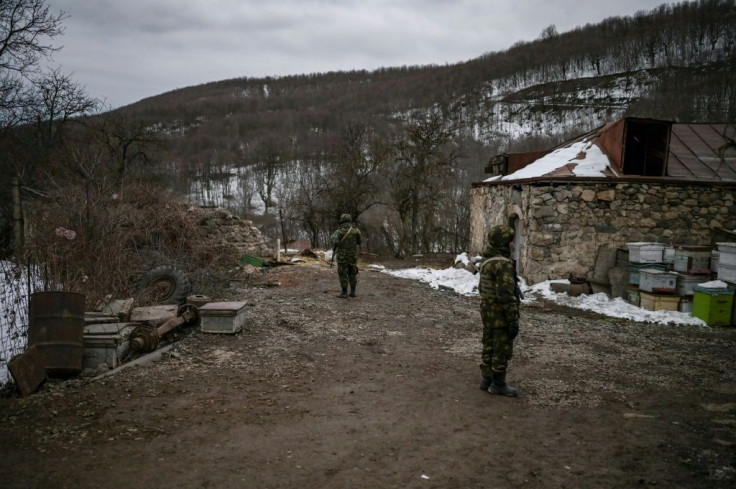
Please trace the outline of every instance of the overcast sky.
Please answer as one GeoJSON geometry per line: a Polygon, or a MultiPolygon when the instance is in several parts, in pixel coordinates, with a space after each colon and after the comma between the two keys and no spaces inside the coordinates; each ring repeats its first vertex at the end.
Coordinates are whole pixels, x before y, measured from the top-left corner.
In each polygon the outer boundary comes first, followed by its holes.
{"type": "Polygon", "coordinates": [[[664,0],[124,0],[48,0],[51,10],[66,12],[65,33],[54,41],[64,49],[54,55],[54,63],[86,89],[88,95],[105,100],[114,108],[178,88],[238,77],[261,77],[398,66],[453,63],[472,59],[488,52],[505,50],[518,41],[532,41],[551,23],[561,32],[613,16],[631,16],[641,10],[648,11],[664,3],[678,3],[664,0]]]}

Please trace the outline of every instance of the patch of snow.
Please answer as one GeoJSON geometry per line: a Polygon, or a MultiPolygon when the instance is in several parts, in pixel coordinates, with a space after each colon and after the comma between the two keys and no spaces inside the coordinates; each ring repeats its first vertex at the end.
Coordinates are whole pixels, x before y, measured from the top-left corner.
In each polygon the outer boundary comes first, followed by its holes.
{"type": "Polygon", "coordinates": [[[449,288],[462,295],[477,295],[478,278],[470,272],[464,269],[459,269],[451,268],[442,270],[418,268],[413,268],[409,269],[387,270],[384,272],[393,276],[415,280],[426,283],[434,289],[439,289],[441,284],[444,288],[449,288]]]}
{"type": "MultiPolygon", "coordinates": [[[[686,312],[672,311],[649,311],[630,304],[620,298],[613,299],[602,293],[572,297],[565,293],[556,293],[551,288],[550,283],[569,283],[568,279],[550,280],[529,286],[522,281],[521,288],[525,296],[524,303],[534,302],[536,296],[570,307],[595,312],[606,316],[627,319],[634,321],[665,324],[705,326],[706,322],[686,312]]],[[[449,268],[441,270],[414,268],[410,269],[388,270],[383,271],[392,276],[420,281],[426,283],[434,289],[451,289],[460,295],[473,296],[478,296],[478,283],[479,277],[464,269],[449,268]]]]}
{"type": "Polygon", "coordinates": [[[724,282],[720,280],[713,280],[715,281],[710,281],[698,284],[701,287],[709,289],[727,289],[728,285],[724,282]]]}
{"type": "Polygon", "coordinates": [[[456,256],[454,260],[454,264],[461,263],[465,266],[469,265],[471,262],[468,256],[467,252],[462,252],[462,253],[456,256]]]}

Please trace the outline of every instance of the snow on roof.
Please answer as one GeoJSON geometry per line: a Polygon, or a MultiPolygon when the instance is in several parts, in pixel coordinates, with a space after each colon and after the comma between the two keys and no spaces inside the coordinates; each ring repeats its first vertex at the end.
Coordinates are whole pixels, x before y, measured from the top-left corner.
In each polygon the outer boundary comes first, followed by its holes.
{"type": "Polygon", "coordinates": [[[484,180],[485,182],[527,179],[564,173],[569,175],[571,173],[576,177],[607,177],[605,171],[612,172],[611,164],[608,158],[594,142],[594,138],[588,138],[577,141],[556,150],[536,160],[530,164],[511,174],[502,176],[494,176],[484,180]]]}

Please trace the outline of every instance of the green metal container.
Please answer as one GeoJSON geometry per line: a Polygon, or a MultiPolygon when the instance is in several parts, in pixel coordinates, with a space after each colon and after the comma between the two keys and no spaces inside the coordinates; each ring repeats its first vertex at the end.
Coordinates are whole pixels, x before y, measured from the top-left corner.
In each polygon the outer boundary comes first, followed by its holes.
{"type": "Polygon", "coordinates": [[[692,315],[701,319],[709,326],[729,326],[731,322],[732,311],[733,305],[734,291],[725,288],[711,289],[696,285],[694,288],[692,315]]]}

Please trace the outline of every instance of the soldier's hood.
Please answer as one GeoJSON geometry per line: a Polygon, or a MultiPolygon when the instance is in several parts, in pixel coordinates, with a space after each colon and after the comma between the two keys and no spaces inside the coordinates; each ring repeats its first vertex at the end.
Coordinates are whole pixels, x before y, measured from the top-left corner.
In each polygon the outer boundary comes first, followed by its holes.
{"type": "Polygon", "coordinates": [[[487,257],[500,256],[507,258],[511,258],[511,252],[509,246],[514,237],[514,231],[511,227],[504,225],[498,225],[490,229],[487,236],[486,245],[482,254],[487,257]]]}
{"type": "Polygon", "coordinates": [[[510,259],[511,257],[511,252],[507,244],[505,249],[503,248],[498,248],[489,244],[484,247],[484,248],[481,254],[485,258],[489,258],[493,257],[500,256],[510,259]]]}

